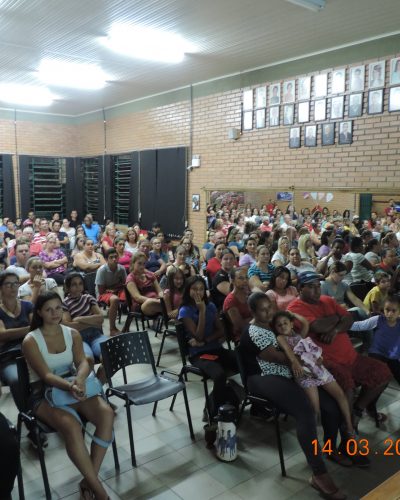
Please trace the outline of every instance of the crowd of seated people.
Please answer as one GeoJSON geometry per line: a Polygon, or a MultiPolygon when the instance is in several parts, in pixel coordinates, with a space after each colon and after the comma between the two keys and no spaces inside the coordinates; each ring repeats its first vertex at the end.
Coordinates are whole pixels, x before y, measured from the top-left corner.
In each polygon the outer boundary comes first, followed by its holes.
{"type": "MultiPolygon", "coordinates": [[[[21,352],[21,345],[31,328],[32,313],[45,307],[47,302],[58,308],[55,291],[65,284],[63,324],[77,333],[83,348],[74,348],[74,356],[84,375],[100,360],[100,344],[105,338],[102,331],[103,316],[98,305],[108,307],[110,335],[118,335],[117,316],[129,293],[133,310],[154,318],[162,312],[161,298],[165,301],[168,318],[182,321],[187,338],[190,363],[201,368],[213,382],[208,420],[215,418],[220,403],[235,399],[227,377],[238,370],[234,353],[223,346],[225,338],[242,347],[252,390],[269,399],[296,421],[299,443],[313,472],[311,485],[329,498],[344,498],[327,473],[320,452],[310,449],[316,435],[315,416],[320,416],[327,442],[333,447],[329,458],[342,465],[369,466],[368,457],[346,455],[346,439],[353,438],[363,415],[368,414],[378,423],[385,421],[386,415],[377,411],[377,401],[392,376],[399,382],[400,310],[400,271],[399,263],[400,219],[393,209],[380,218],[374,213],[368,221],[360,221],[356,215],[332,213],[321,207],[298,214],[291,205],[284,214],[271,202],[262,209],[223,207],[218,211],[208,208],[209,233],[201,250],[195,244],[194,232],[188,228],[176,248],[166,243],[158,222],[147,232],[136,223],[124,231],[120,230],[109,220],[103,230],[88,213],[80,224],[76,211],[63,221],[57,213],[52,221],[36,218],[32,210],[19,227],[12,221],[3,219],[3,266],[6,270],[0,277],[0,353],[10,352],[0,360],[0,380],[14,391],[16,382],[15,352],[21,352]],[[310,400],[300,380],[306,372],[304,365],[279,338],[285,321],[295,329],[284,335],[295,337],[298,344],[316,350],[314,368],[329,371],[310,400]],[[84,293],[85,278],[93,274],[96,287],[96,298],[84,293]],[[351,337],[363,339],[361,354],[354,349],[351,337]],[[335,381],[342,392],[331,392],[324,387],[335,381]],[[351,413],[351,427],[346,416],[346,407],[351,413]],[[336,445],[339,431],[342,444],[336,445]],[[89,364],[83,363],[81,351],[89,364]],[[303,331],[303,339],[295,330],[303,331]]],[[[103,452],[98,449],[95,467],[75,462],[86,478],[81,486],[104,495],[96,476],[103,452]]],[[[26,343],[27,361],[47,379],[42,362],[28,350],[39,342],[36,335],[26,343]]],[[[48,321],[48,335],[68,335],[57,330],[45,314],[39,312],[39,322],[48,321]]],[[[101,431],[109,441],[109,414],[107,427],[101,431]]]]}

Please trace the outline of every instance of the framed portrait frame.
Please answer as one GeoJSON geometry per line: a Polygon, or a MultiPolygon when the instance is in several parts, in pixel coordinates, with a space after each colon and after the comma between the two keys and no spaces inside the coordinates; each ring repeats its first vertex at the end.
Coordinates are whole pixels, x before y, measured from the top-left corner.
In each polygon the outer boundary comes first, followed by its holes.
{"type": "Polygon", "coordinates": [[[293,125],[294,121],[294,105],[293,103],[291,104],[287,104],[283,105],[283,125],[293,125]]]}
{"type": "Polygon", "coordinates": [[[360,93],[356,93],[352,94],[349,95],[348,110],[348,115],[350,118],[363,116],[362,115],[363,107],[363,94],[361,91],[360,93]]]}
{"type": "Polygon", "coordinates": [[[255,112],[255,128],[257,129],[261,129],[266,127],[266,108],[260,108],[262,109],[257,109],[255,112]]]}
{"type": "Polygon", "coordinates": [[[331,90],[331,94],[341,94],[345,92],[346,73],[346,69],[344,68],[340,68],[332,71],[331,90]]]}
{"type": "Polygon", "coordinates": [[[275,127],[279,126],[280,120],[280,107],[279,105],[277,106],[271,106],[269,109],[269,126],[271,127],[275,127]]]}
{"type": "Polygon", "coordinates": [[[253,111],[244,111],[242,115],[242,126],[244,131],[252,130],[253,128],[253,111]]]}
{"type": "Polygon", "coordinates": [[[279,105],[281,101],[280,88],[280,83],[276,83],[269,85],[269,104],[270,106],[279,105]]]}
{"type": "Polygon", "coordinates": [[[298,105],[298,122],[301,123],[305,123],[309,122],[310,101],[306,101],[304,102],[300,102],[298,105]]]}
{"type": "Polygon", "coordinates": [[[353,140],[353,122],[350,120],[346,121],[343,121],[339,123],[339,144],[352,144],[353,140]]]}
{"type": "Polygon", "coordinates": [[[390,85],[399,85],[400,83],[400,57],[396,58],[391,59],[390,64],[390,85]]]}
{"type": "Polygon", "coordinates": [[[374,90],[370,90],[368,93],[368,106],[367,111],[369,115],[379,114],[383,113],[383,102],[384,90],[382,89],[376,89],[374,90]]]}
{"type": "Polygon", "coordinates": [[[200,211],[200,194],[192,194],[192,211],[200,211]]]}
{"type": "Polygon", "coordinates": [[[304,146],[309,147],[316,147],[317,143],[317,126],[315,125],[308,125],[304,127],[304,146]]]}
{"type": "Polygon", "coordinates": [[[310,99],[311,95],[311,76],[306,76],[308,77],[302,77],[298,79],[298,99],[299,101],[303,100],[307,100],[310,99]]]}
{"type": "Polygon", "coordinates": [[[389,95],[389,109],[388,107],[389,112],[393,112],[400,111],[400,86],[396,86],[398,87],[394,87],[390,88],[389,95]]]}
{"type": "Polygon", "coordinates": [[[323,99],[319,99],[314,101],[314,120],[317,121],[324,121],[326,118],[326,100],[324,97],[323,99]]]}
{"type": "Polygon", "coordinates": [[[331,123],[326,123],[322,124],[321,140],[322,146],[327,146],[334,145],[335,143],[335,123],[333,122],[329,122],[331,123]]]}
{"type": "Polygon", "coordinates": [[[368,87],[370,89],[381,88],[385,86],[385,65],[386,61],[384,60],[382,61],[377,61],[369,64],[368,87]]]}
{"type": "Polygon", "coordinates": [[[331,98],[331,103],[330,118],[333,119],[342,119],[344,115],[344,96],[337,96],[331,98]]]}
{"type": "Polygon", "coordinates": [[[293,103],[295,100],[295,80],[287,80],[289,81],[284,81],[283,85],[283,89],[282,102],[285,103],[293,103]]]}
{"type": "Polygon", "coordinates": [[[289,148],[300,148],[301,144],[301,127],[297,126],[295,127],[291,127],[289,130],[289,148]]]}
{"type": "Polygon", "coordinates": [[[255,90],[256,108],[265,108],[267,104],[267,99],[266,101],[267,95],[267,91],[266,86],[262,86],[264,87],[257,87],[255,90]]]}
{"type": "Polygon", "coordinates": [[[349,88],[350,92],[359,92],[364,91],[365,87],[365,68],[364,64],[359,66],[351,67],[350,69],[349,88]]]}
{"type": "Polygon", "coordinates": [[[243,92],[243,111],[253,110],[253,89],[249,89],[244,91],[243,92]]]}
{"type": "Polygon", "coordinates": [[[328,83],[328,75],[327,73],[323,73],[314,76],[314,97],[317,98],[327,97],[328,83]]]}

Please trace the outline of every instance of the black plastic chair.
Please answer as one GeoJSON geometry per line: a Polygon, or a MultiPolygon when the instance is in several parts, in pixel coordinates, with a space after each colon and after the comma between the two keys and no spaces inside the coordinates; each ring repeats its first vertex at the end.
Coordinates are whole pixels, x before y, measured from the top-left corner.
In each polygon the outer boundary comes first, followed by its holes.
{"type": "MultiPolygon", "coordinates": [[[[28,402],[30,394],[29,374],[25,360],[22,356],[16,359],[19,383],[19,395],[18,399],[21,406],[18,416],[17,431],[17,436],[19,447],[21,442],[22,426],[24,422],[34,434],[37,445],[37,449],[45,491],[46,500],[51,500],[51,493],[47,471],[45,461],[44,452],[40,437],[40,433],[53,433],[57,431],[43,422],[37,417],[33,413],[29,407],[28,402]]],[[[112,444],[115,467],[118,471],[120,467],[115,439],[112,444]]],[[[21,475],[21,487],[23,492],[23,484],[21,475]]],[[[86,421],[83,421],[85,426],[86,421]]]]}
{"type": "Polygon", "coordinates": [[[161,315],[157,315],[153,317],[147,316],[140,310],[132,310],[133,301],[127,286],[125,286],[125,291],[127,311],[127,316],[122,332],[125,333],[129,332],[130,326],[133,320],[135,320],[136,330],[140,331],[139,330],[139,320],[142,326],[142,331],[145,331],[145,325],[147,321],[147,327],[150,328],[150,320],[159,320],[156,329],[156,336],[160,328],[161,315]]]}
{"type": "MultiPolygon", "coordinates": [[[[166,337],[170,337],[171,336],[175,337],[177,336],[175,328],[169,328],[169,324],[173,321],[176,323],[175,320],[171,320],[168,316],[165,300],[162,297],[160,300],[162,311],[162,321],[161,326],[164,326],[163,336],[162,337],[156,365],[158,368],[163,350],[166,337]]],[[[156,334],[157,337],[157,331],[156,334]]]]}
{"type": "Polygon", "coordinates": [[[14,434],[16,442],[18,443],[19,454],[18,455],[18,465],[17,476],[18,488],[19,500],[25,500],[24,489],[23,481],[21,464],[20,459],[20,443],[19,443],[17,430],[13,424],[7,419],[6,420],[8,425],[11,432],[14,434]]]}
{"type": "Polygon", "coordinates": [[[281,436],[280,432],[279,417],[281,413],[277,407],[268,399],[250,392],[247,385],[247,375],[242,355],[240,344],[236,346],[235,351],[240,374],[242,382],[245,392],[245,396],[243,400],[237,422],[238,424],[243,414],[243,412],[246,406],[253,403],[266,408],[271,411],[275,425],[276,437],[277,442],[282,476],[286,476],[286,472],[284,460],[281,436]]]}
{"type": "MultiPolygon", "coordinates": [[[[186,333],[182,322],[178,321],[175,326],[176,326],[176,332],[182,364],[181,374],[182,374],[187,382],[187,374],[190,373],[200,377],[203,384],[204,393],[205,397],[205,404],[209,420],[211,415],[211,408],[207,382],[208,378],[204,371],[197,367],[187,363],[188,354],[189,354],[187,341],[186,337],[186,333]]],[[[171,406],[173,408],[175,397],[171,406]]]]}
{"type": "Polygon", "coordinates": [[[231,321],[227,313],[221,312],[220,314],[220,318],[222,322],[224,329],[226,342],[229,350],[232,350],[231,342],[235,343],[233,339],[233,326],[231,321]]]}
{"type": "MultiPolygon", "coordinates": [[[[130,406],[154,403],[152,415],[155,417],[158,401],[174,396],[173,403],[179,391],[183,393],[189,429],[191,438],[194,439],[194,435],[185,383],[182,376],[164,369],[159,375],[156,370],[154,359],[147,331],[142,332],[130,332],[121,334],[111,338],[101,344],[102,360],[109,387],[106,392],[107,398],[114,396],[118,397],[124,401],[126,410],[132,463],[136,468],[136,461],[133,436],[133,430],[130,406]],[[127,383],[126,367],[136,364],[145,364],[150,365],[153,373],[148,377],[132,383],[127,383]],[[124,385],[113,386],[112,377],[122,369],[124,385]]],[[[174,409],[172,404],[170,410],[174,409]]]]}

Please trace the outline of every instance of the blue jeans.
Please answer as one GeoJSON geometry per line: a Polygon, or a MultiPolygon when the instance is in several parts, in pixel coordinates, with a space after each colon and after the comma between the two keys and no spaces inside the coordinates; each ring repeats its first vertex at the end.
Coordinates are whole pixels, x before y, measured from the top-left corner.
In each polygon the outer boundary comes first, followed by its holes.
{"type": "Polygon", "coordinates": [[[103,333],[102,328],[93,327],[89,327],[80,331],[83,343],[83,347],[85,355],[95,360],[96,361],[100,361],[101,357],[101,349],[100,344],[108,339],[103,333]]]}

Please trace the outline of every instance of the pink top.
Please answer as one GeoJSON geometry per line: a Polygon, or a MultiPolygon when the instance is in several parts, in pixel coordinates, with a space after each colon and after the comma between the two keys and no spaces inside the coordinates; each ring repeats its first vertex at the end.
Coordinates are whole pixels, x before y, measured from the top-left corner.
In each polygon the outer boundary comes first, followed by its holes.
{"type": "Polygon", "coordinates": [[[172,310],[178,309],[182,302],[183,294],[184,293],[176,292],[171,295],[171,293],[169,289],[165,289],[167,290],[164,290],[164,296],[166,301],[169,301],[172,310]]]}
{"type": "MultiPolygon", "coordinates": [[[[52,262],[55,260],[59,260],[65,258],[65,254],[59,249],[54,249],[51,255],[49,255],[46,251],[42,250],[39,254],[39,257],[42,262],[52,262]]],[[[46,276],[51,276],[52,274],[59,273],[64,273],[66,269],[67,268],[63,265],[62,265],[52,269],[47,269],[45,270],[46,274],[46,276]]]]}
{"type": "Polygon", "coordinates": [[[118,263],[124,267],[127,272],[128,274],[129,272],[130,264],[132,256],[133,255],[129,252],[125,250],[124,249],[124,253],[122,257],[118,257],[118,263]]]}
{"type": "Polygon", "coordinates": [[[273,290],[268,290],[266,293],[267,296],[276,303],[278,310],[286,310],[288,306],[292,301],[296,299],[298,292],[294,286],[289,286],[285,291],[285,295],[281,295],[273,290]]]}

